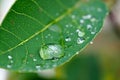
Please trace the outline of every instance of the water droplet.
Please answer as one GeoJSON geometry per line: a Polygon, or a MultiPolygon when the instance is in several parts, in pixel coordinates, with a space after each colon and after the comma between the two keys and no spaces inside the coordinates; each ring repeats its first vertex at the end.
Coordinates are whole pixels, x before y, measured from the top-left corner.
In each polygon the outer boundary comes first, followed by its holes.
{"type": "Polygon", "coordinates": [[[13,63],[13,60],[11,60],[10,63],[13,63]]]}
{"type": "Polygon", "coordinates": [[[97,8],[98,13],[99,12],[102,12],[102,9],[101,8],[97,8]]]}
{"type": "Polygon", "coordinates": [[[52,60],[60,58],[63,56],[64,56],[64,54],[63,49],[61,45],[53,44],[48,44],[43,46],[42,46],[40,50],[40,54],[41,58],[45,60],[46,59],[54,59],[52,60]]]}
{"type": "Polygon", "coordinates": [[[38,38],[37,36],[36,40],[40,39],[38,38]]]}
{"type": "Polygon", "coordinates": [[[73,18],[71,19],[75,19],[76,16],[74,15],[70,16],[73,18]]]}
{"type": "Polygon", "coordinates": [[[54,64],[53,67],[56,67],[57,65],[58,64],[54,64]]]}
{"type": "Polygon", "coordinates": [[[64,25],[68,28],[70,26],[68,25],[64,25]]]}
{"type": "Polygon", "coordinates": [[[83,15],[83,19],[89,19],[93,16],[89,14],[84,16],[83,15]]]}
{"type": "Polygon", "coordinates": [[[70,24],[70,28],[71,27],[74,25],[70,24]]]}
{"type": "Polygon", "coordinates": [[[71,55],[72,54],[68,54],[69,58],[71,55]]]}
{"type": "Polygon", "coordinates": [[[87,26],[88,31],[89,30],[93,27],[89,24],[87,26]]]}
{"type": "Polygon", "coordinates": [[[45,36],[45,38],[48,38],[48,36],[45,36]]]}
{"type": "Polygon", "coordinates": [[[38,60],[34,58],[33,61],[37,61],[38,60]]]}
{"type": "Polygon", "coordinates": [[[93,18],[89,21],[94,22],[97,20],[94,18],[93,18]]]}
{"type": "Polygon", "coordinates": [[[73,35],[73,33],[70,33],[70,35],[73,35]]]}
{"type": "Polygon", "coordinates": [[[67,42],[71,41],[71,38],[70,37],[66,37],[65,41],[67,42]]]}
{"type": "Polygon", "coordinates": [[[41,68],[38,64],[36,67],[35,65],[36,69],[40,69],[41,68]]]}
{"type": "Polygon", "coordinates": [[[75,53],[78,54],[79,54],[79,50],[78,52],[75,53]]]}
{"type": "Polygon", "coordinates": [[[12,56],[8,55],[8,59],[12,59],[12,56]]]}
{"type": "Polygon", "coordinates": [[[79,37],[82,37],[86,34],[78,29],[75,31],[77,32],[79,37]]]}
{"type": "Polygon", "coordinates": [[[81,44],[86,40],[83,38],[78,38],[77,40],[77,44],[81,44]]]}
{"type": "Polygon", "coordinates": [[[55,32],[61,32],[61,28],[57,25],[51,25],[53,26],[49,27],[49,29],[55,32]]]}
{"type": "Polygon", "coordinates": [[[91,44],[93,44],[92,40],[90,43],[91,44]]]}
{"type": "Polygon", "coordinates": [[[91,34],[95,34],[97,32],[93,31],[92,30],[91,34]]]}
{"type": "Polygon", "coordinates": [[[11,65],[7,65],[7,68],[11,68],[12,66],[11,65]]]}
{"type": "Polygon", "coordinates": [[[82,19],[81,18],[80,23],[84,23],[84,20],[82,19]]]}

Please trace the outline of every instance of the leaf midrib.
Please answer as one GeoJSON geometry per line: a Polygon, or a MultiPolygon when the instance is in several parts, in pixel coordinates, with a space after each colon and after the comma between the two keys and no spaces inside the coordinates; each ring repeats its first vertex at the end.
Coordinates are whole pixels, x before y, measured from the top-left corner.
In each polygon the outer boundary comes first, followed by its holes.
{"type": "Polygon", "coordinates": [[[43,32],[47,29],[53,24],[59,22],[61,20],[67,15],[71,13],[77,8],[80,6],[80,0],[77,2],[76,3],[73,7],[70,8],[64,13],[51,22],[47,24],[44,28],[40,30],[28,38],[24,40],[15,46],[7,50],[0,53],[0,55],[1,55],[13,50],[18,47],[24,44],[33,38],[38,35],[42,32],[43,32]]]}

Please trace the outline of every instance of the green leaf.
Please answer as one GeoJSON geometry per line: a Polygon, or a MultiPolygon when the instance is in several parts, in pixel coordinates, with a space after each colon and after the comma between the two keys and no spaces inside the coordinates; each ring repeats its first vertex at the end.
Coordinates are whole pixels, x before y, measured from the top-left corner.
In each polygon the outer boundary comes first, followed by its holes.
{"type": "Polygon", "coordinates": [[[76,54],[80,51],[88,44],[89,44],[99,31],[101,30],[105,16],[106,16],[107,12],[106,6],[104,4],[101,0],[71,0],[73,1],[65,0],[17,0],[9,12],[4,21],[0,27],[0,66],[1,68],[5,68],[10,70],[23,71],[35,72],[41,70],[52,68],[62,64],[70,59],[76,54]]]}

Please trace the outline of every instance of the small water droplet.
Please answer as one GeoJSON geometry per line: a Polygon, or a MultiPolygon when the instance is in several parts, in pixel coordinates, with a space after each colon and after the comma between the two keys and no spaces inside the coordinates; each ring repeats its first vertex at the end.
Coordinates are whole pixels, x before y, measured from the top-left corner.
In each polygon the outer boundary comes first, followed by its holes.
{"type": "Polygon", "coordinates": [[[86,40],[83,38],[78,38],[77,40],[77,44],[81,44],[86,40]]]}
{"type": "Polygon", "coordinates": [[[45,36],[45,38],[48,38],[48,36],[45,36]]]}
{"type": "Polygon", "coordinates": [[[38,38],[37,36],[36,40],[40,39],[38,38]]]}
{"type": "Polygon", "coordinates": [[[51,36],[51,34],[48,34],[48,36],[51,36]]]}
{"type": "Polygon", "coordinates": [[[70,35],[73,35],[73,33],[70,33],[70,35]]]}
{"type": "Polygon", "coordinates": [[[87,26],[88,31],[89,30],[93,27],[89,24],[87,26]]]}
{"type": "Polygon", "coordinates": [[[91,44],[93,44],[92,40],[90,43],[91,44]]]}
{"type": "Polygon", "coordinates": [[[96,32],[95,31],[91,31],[91,34],[95,34],[96,32]]]}
{"type": "Polygon", "coordinates": [[[38,64],[36,67],[35,65],[36,69],[40,69],[41,68],[38,64]]]}
{"type": "Polygon", "coordinates": [[[34,58],[33,61],[37,61],[38,60],[34,58]]]}
{"type": "Polygon", "coordinates": [[[71,41],[71,38],[70,37],[66,37],[65,40],[67,42],[71,41]]]}
{"type": "Polygon", "coordinates": [[[13,63],[13,60],[11,60],[10,63],[13,63]]]}
{"type": "Polygon", "coordinates": [[[83,15],[83,19],[89,19],[93,16],[89,14],[84,16],[83,15]]]}
{"type": "Polygon", "coordinates": [[[70,28],[71,27],[74,25],[70,24],[70,28]]]}
{"type": "Polygon", "coordinates": [[[99,12],[102,12],[102,9],[101,8],[97,8],[98,13],[99,12]]]}
{"type": "Polygon", "coordinates": [[[70,16],[73,18],[71,19],[75,19],[76,16],[74,15],[70,16]]]}
{"type": "Polygon", "coordinates": [[[58,64],[54,64],[53,67],[56,67],[57,65],[58,64]]]}
{"type": "Polygon", "coordinates": [[[8,59],[12,59],[12,56],[8,55],[8,59]]]}
{"type": "Polygon", "coordinates": [[[11,68],[12,66],[11,65],[7,65],[7,68],[11,68]]]}
{"type": "Polygon", "coordinates": [[[84,23],[84,20],[82,19],[81,18],[80,23],[84,23]]]}
{"type": "Polygon", "coordinates": [[[75,31],[77,32],[79,37],[82,37],[86,34],[78,29],[75,31]]]}
{"type": "Polygon", "coordinates": [[[72,55],[68,54],[69,57],[72,55]]]}
{"type": "Polygon", "coordinates": [[[94,22],[97,20],[94,18],[93,18],[89,21],[94,22]]]}
{"type": "Polygon", "coordinates": [[[76,52],[76,54],[79,54],[79,52],[76,52]]]}
{"type": "Polygon", "coordinates": [[[57,44],[48,44],[43,46],[42,46],[40,50],[40,54],[41,58],[45,60],[46,59],[52,59],[52,60],[60,58],[63,56],[64,56],[64,54],[62,46],[57,44]]]}
{"type": "Polygon", "coordinates": [[[61,32],[61,28],[57,25],[51,25],[53,26],[49,27],[50,30],[55,32],[59,32],[57,33],[61,32]]]}
{"type": "Polygon", "coordinates": [[[69,25],[68,24],[64,26],[66,26],[68,29],[69,25]]]}

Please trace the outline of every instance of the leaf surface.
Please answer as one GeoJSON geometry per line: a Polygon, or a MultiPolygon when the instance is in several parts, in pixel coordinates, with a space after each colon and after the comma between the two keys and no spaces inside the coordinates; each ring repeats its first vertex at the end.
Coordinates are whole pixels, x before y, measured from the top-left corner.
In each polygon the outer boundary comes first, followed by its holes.
{"type": "Polygon", "coordinates": [[[33,72],[46,69],[52,68],[62,64],[67,61],[80,51],[88,44],[89,44],[99,31],[101,30],[105,16],[106,16],[107,12],[106,6],[104,4],[101,0],[71,0],[73,1],[65,0],[53,0],[55,1],[49,0],[17,0],[16,2],[10,10],[8,14],[0,27],[0,66],[1,68],[5,68],[11,70],[22,71],[33,72]]]}

